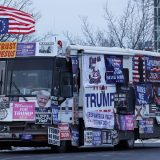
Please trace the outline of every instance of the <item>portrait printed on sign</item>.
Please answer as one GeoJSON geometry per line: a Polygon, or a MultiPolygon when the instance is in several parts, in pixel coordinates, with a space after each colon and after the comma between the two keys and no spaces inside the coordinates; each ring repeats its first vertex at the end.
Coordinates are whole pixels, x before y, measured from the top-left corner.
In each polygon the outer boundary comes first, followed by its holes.
{"type": "Polygon", "coordinates": [[[41,108],[46,108],[51,107],[51,95],[49,91],[43,90],[37,91],[37,92],[36,96],[37,94],[36,101],[37,99],[36,103],[36,107],[41,108]]]}

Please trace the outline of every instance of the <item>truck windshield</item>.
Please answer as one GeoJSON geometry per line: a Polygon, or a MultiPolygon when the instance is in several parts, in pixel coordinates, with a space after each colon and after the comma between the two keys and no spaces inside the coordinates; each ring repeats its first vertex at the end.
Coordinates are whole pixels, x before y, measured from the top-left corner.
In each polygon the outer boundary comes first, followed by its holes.
{"type": "Polygon", "coordinates": [[[7,94],[10,95],[35,95],[36,93],[36,91],[42,90],[46,90],[51,91],[52,80],[53,60],[54,59],[22,59],[20,60],[10,60],[8,61],[7,74],[7,94]]]}

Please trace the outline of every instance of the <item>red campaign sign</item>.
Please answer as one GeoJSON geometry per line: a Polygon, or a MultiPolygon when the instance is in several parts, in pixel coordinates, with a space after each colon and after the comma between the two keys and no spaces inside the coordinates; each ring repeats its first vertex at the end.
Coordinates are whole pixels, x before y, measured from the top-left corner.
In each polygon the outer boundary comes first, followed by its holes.
{"type": "Polygon", "coordinates": [[[59,126],[58,127],[60,130],[60,140],[71,140],[71,136],[69,126],[69,124],[65,123],[61,123],[57,125],[59,126]]]}
{"type": "Polygon", "coordinates": [[[68,131],[60,131],[60,140],[71,140],[71,137],[69,129],[68,131]]]}
{"type": "Polygon", "coordinates": [[[58,128],[63,131],[65,131],[69,130],[69,125],[66,123],[60,123],[59,125],[58,123],[58,128]]]}

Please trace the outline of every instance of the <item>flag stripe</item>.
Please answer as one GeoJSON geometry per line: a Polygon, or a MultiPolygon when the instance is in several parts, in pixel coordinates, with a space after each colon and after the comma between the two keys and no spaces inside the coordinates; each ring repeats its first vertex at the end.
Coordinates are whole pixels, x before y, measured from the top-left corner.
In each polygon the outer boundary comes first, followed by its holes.
{"type": "MultiPolygon", "coordinates": [[[[0,6],[0,16],[1,20],[2,20],[6,21],[7,27],[8,29],[7,30],[9,34],[27,34],[35,32],[35,25],[34,27],[35,22],[32,16],[29,14],[19,10],[17,10],[13,8],[8,7],[0,6]],[[7,22],[5,19],[8,19],[8,24],[7,22]]],[[[2,34],[4,30],[2,30],[1,33],[2,34]]],[[[4,27],[6,27],[5,24],[4,27]]],[[[2,22],[3,24],[3,21],[2,22]]]]}
{"type": "Polygon", "coordinates": [[[5,13],[0,11],[0,18],[12,18],[19,22],[20,22],[28,24],[34,24],[34,22],[26,18],[25,18],[18,16],[8,13],[5,13]]]}
{"type": "Polygon", "coordinates": [[[16,30],[18,31],[8,31],[9,34],[29,34],[35,32],[35,30],[30,30],[32,31],[28,30],[30,31],[22,31],[16,30]]]}
{"type": "Polygon", "coordinates": [[[33,17],[29,14],[25,12],[12,8],[3,6],[0,6],[0,9],[5,10],[19,14],[22,14],[32,18],[33,20],[33,17]]]}

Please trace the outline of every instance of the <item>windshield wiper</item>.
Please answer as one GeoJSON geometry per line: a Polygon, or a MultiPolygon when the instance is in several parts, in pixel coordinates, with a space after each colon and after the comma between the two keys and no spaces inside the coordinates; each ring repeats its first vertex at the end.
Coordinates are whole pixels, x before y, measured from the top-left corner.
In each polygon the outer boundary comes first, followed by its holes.
{"type": "Polygon", "coordinates": [[[29,101],[28,100],[23,94],[17,86],[15,82],[13,81],[12,80],[12,84],[15,88],[25,101],[29,101]]]}

